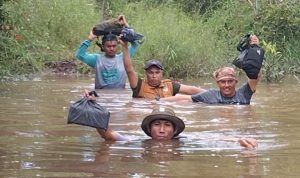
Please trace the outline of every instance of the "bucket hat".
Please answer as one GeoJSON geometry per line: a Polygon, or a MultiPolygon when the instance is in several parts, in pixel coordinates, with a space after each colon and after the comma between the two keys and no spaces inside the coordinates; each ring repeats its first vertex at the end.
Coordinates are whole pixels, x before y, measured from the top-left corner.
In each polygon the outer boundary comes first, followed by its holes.
{"type": "Polygon", "coordinates": [[[144,132],[149,136],[151,137],[151,133],[150,128],[151,123],[156,120],[166,120],[171,122],[174,126],[174,136],[172,137],[176,137],[177,136],[184,130],[185,126],[184,122],[180,118],[176,116],[174,112],[171,108],[164,107],[160,107],[158,108],[154,108],[151,114],[145,117],[142,122],[141,127],[144,132]]]}

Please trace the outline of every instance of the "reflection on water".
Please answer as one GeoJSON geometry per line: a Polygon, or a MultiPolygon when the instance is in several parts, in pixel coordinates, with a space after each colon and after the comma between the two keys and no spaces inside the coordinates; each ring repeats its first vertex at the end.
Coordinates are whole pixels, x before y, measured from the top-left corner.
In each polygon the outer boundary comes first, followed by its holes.
{"type": "Polygon", "coordinates": [[[66,124],[69,104],[81,98],[83,89],[91,87],[92,80],[88,78],[78,78],[50,76],[43,76],[34,80],[0,83],[0,142],[0,177],[173,177],[289,177],[298,176],[300,172],[298,168],[300,151],[299,124],[300,83],[294,82],[287,82],[283,84],[260,84],[250,106],[215,106],[202,104],[176,103],[167,102],[159,103],[143,99],[132,99],[130,89],[122,90],[100,90],[98,102],[111,111],[111,125],[114,129],[131,138],[133,141],[111,143],[103,141],[93,128],[71,124],[66,124]],[[149,139],[140,128],[141,121],[152,109],[156,104],[167,105],[173,108],[178,116],[186,122],[186,128],[180,139],[167,142],[156,142],[149,139]],[[250,151],[242,149],[237,142],[223,140],[239,137],[253,137],[259,141],[259,149],[250,151]]]}

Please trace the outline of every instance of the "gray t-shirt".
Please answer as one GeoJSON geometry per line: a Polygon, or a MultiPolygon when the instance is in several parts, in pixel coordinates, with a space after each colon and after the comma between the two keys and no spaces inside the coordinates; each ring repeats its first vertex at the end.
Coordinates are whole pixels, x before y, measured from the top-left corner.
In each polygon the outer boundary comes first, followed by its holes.
{"type": "Polygon", "coordinates": [[[237,104],[246,105],[250,104],[251,96],[252,98],[253,93],[247,81],[241,87],[236,90],[236,94],[234,96],[230,97],[226,97],[217,89],[211,89],[201,93],[193,95],[191,97],[194,103],[195,102],[201,102],[209,104],[237,104]]]}
{"type": "Polygon", "coordinates": [[[119,53],[121,54],[117,54],[114,58],[109,58],[107,57],[103,54],[99,56],[96,62],[96,67],[95,65],[96,72],[95,87],[96,89],[109,88],[125,88],[126,81],[127,75],[124,67],[123,58],[123,53],[119,53]]]}

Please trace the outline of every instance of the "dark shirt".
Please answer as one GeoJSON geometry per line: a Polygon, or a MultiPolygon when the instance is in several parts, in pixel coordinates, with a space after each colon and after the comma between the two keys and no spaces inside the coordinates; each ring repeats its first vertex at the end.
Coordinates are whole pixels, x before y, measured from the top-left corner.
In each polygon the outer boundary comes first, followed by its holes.
{"type": "Polygon", "coordinates": [[[246,105],[250,104],[250,101],[253,94],[253,92],[250,87],[247,81],[241,87],[236,90],[236,94],[235,95],[231,97],[227,97],[222,94],[219,89],[211,89],[201,93],[193,95],[191,97],[194,103],[195,102],[201,102],[209,104],[237,104],[246,105]]]}

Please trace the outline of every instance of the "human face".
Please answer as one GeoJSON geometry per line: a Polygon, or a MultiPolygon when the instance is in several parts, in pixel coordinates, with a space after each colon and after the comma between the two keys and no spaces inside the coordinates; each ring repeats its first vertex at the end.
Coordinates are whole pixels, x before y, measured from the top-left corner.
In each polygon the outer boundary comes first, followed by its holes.
{"type": "Polygon", "coordinates": [[[160,85],[163,75],[163,70],[162,70],[155,66],[153,66],[149,68],[146,71],[147,81],[150,86],[156,87],[160,85]]]}
{"type": "Polygon", "coordinates": [[[175,131],[173,124],[169,121],[160,119],[152,122],[150,126],[150,131],[152,138],[152,139],[159,140],[171,140],[173,138],[175,131]]]}
{"type": "Polygon", "coordinates": [[[118,42],[114,40],[112,41],[106,41],[103,46],[104,48],[104,50],[107,56],[110,57],[114,57],[116,55],[118,42]]]}
{"type": "Polygon", "coordinates": [[[229,97],[234,96],[236,91],[235,90],[237,82],[237,80],[233,79],[222,79],[221,81],[220,79],[217,83],[221,92],[225,97],[229,97]]]}

